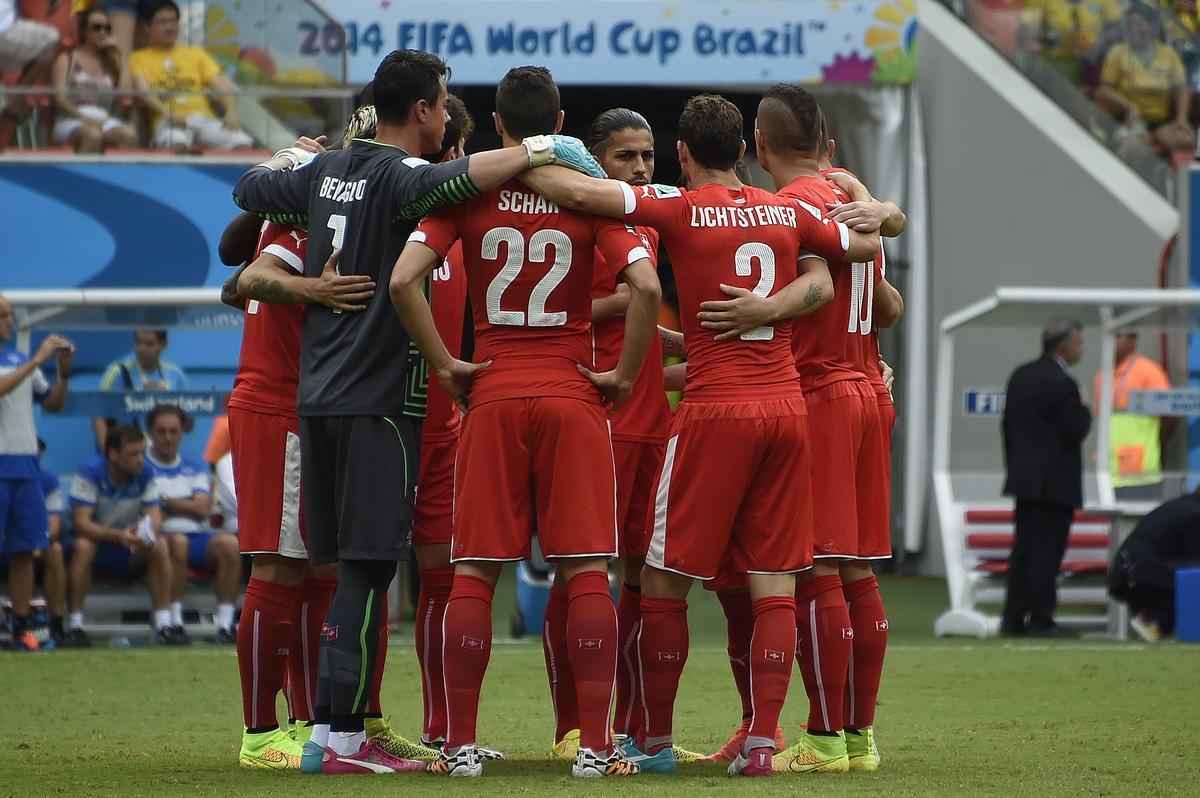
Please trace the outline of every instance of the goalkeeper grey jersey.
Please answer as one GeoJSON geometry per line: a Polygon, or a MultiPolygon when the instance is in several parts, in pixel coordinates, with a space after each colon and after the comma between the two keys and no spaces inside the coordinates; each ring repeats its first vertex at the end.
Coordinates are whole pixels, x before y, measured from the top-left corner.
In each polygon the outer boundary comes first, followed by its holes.
{"type": "Polygon", "coordinates": [[[309,305],[304,326],[297,414],[302,416],[423,415],[425,369],[391,303],[388,288],[394,264],[418,220],[432,209],[471,198],[479,193],[467,174],[468,158],[432,165],[393,146],[355,139],[349,148],[325,153],[295,171],[273,171],[259,166],[241,177],[233,195],[238,206],[270,220],[307,228],[310,236],[304,273],[310,277],[318,277],[334,248],[341,248],[340,273],[372,276],[377,290],[366,311],[340,314],[320,305],[309,305]]]}

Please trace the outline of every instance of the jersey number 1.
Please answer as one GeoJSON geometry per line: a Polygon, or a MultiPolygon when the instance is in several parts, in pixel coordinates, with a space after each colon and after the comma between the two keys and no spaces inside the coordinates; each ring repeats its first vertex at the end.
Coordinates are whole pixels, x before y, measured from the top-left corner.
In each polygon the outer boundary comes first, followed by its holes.
{"type": "MultiPolygon", "coordinates": [[[[340,250],[344,243],[347,221],[347,216],[340,214],[332,214],[327,221],[327,227],[333,231],[332,242],[332,246],[334,250],[340,250]]],[[[342,314],[343,310],[335,309],[331,312],[338,315],[342,314]]],[[[340,267],[335,267],[336,272],[340,277],[340,267]]]]}

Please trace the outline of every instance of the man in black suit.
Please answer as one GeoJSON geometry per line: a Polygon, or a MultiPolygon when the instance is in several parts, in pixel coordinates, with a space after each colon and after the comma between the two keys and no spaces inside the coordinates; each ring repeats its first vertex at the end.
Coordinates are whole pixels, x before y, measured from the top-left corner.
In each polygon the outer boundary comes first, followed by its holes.
{"type": "Polygon", "coordinates": [[[1048,323],[1042,333],[1042,357],[1018,367],[1009,379],[1002,424],[1006,469],[1005,495],[1015,498],[1015,539],[1009,560],[1007,595],[1001,627],[1002,634],[1053,637],[1067,634],[1053,622],[1056,599],[1056,580],[1065,550],[1074,510],[1082,505],[1082,444],[1091,426],[1091,412],[1082,401],[1076,380],[1067,371],[1080,360],[1084,348],[1080,323],[1060,320],[1048,323]]]}

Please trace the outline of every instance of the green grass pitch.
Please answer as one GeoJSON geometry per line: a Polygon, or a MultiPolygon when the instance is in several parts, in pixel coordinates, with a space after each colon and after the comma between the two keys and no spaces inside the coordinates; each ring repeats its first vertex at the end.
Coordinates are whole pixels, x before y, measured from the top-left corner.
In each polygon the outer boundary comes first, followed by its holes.
{"type": "MultiPolygon", "coordinates": [[[[1169,644],[1153,647],[1085,641],[1048,644],[933,640],[932,619],[945,603],[944,585],[934,580],[886,579],[884,589],[891,619],[891,644],[877,722],[884,767],[879,773],[733,780],[717,765],[683,766],[675,777],[648,776],[602,783],[573,781],[565,764],[547,760],[551,724],[541,650],[536,640],[505,641],[511,609],[511,581],[496,598],[497,636],[481,708],[480,742],[506,750],[512,761],[489,766],[483,781],[440,780],[424,775],[327,778],[240,770],[236,763],[240,726],[240,703],[233,650],[200,643],[187,650],[132,649],[1,656],[0,677],[4,709],[0,714],[0,797],[191,796],[532,795],[622,794],[627,795],[963,795],[1200,795],[1200,756],[1194,747],[1200,718],[1200,647],[1169,644]]],[[[696,589],[691,596],[692,651],[680,693],[675,727],[680,745],[707,752],[721,744],[739,716],[723,647],[723,622],[714,598],[696,589]]],[[[419,681],[409,636],[397,634],[390,649],[384,703],[398,729],[415,736],[420,715],[419,681]]],[[[790,735],[806,715],[806,702],[797,672],[783,722],[790,735]]]]}

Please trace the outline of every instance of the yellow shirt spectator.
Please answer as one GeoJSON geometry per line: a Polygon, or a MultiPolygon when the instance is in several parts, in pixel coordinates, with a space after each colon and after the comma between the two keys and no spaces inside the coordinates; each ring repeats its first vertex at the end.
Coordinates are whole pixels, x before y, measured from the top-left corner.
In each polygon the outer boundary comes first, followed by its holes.
{"type": "Polygon", "coordinates": [[[1131,102],[1145,121],[1153,126],[1171,120],[1172,92],[1185,84],[1185,71],[1179,56],[1169,47],[1160,43],[1155,44],[1153,59],[1148,62],[1143,61],[1126,42],[1115,44],[1105,59],[1101,74],[1101,83],[1115,90],[1131,102]]]}
{"type": "Polygon", "coordinates": [[[1048,52],[1053,56],[1064,58],[1078,58],[1086,55],[1096,47],[1104,26],[1122,19],[1122,7],[1119,0],[1083,0],[1076,2],[1069,0],[1028,0],[1024,17],[1028,22],[1040,28],[1043,34],[1055,34],[1059,43],[1048,52]]]}
{"type": "Polygon", "coordinates": [[[175,118],[184,119],[194,115],[216,117],[211,104],[203,92],[207,90],[214,78],[221,74],[221,69],[214,59],[202,48],[190,46],[175,46],[169,49],[157,48],[145,48],[135,51],[131,57],[130,62],[132,73],[141,77],[156,91],[185,93],[166,97],[165,101],[175,118]]]}

